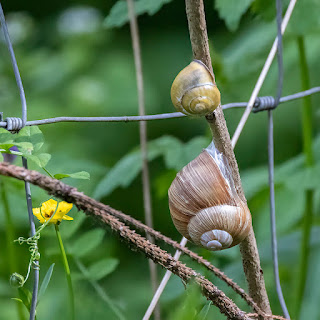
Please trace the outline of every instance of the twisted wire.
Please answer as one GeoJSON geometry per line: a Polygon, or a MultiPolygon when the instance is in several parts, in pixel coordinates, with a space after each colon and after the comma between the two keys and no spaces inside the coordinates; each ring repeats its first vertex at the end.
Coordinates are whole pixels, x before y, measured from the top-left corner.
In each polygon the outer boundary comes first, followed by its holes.
{"type": "MultiPolygon", "coordinates": [[[[187,116],[179,112],[175,112],[173,113],[167,113],[151,115],[139,116],[127,116],[105,117],[58,117],[27,121],[26,126],[42,125],[49,124],[64,122],[126,122],[147,121],[162,120],[178,118],[187,117],[187,116]]],[[[265,97],[258,97],[255,101],[254,107],[252,112],[255,113],[268,110],[274,108],[274,98],[270,96],[265,97]]],[[[313,88],[286,96],[282,97],[279,102],[280,104],[292,101],[312,95],[320,92],[320,87],[313,87],[313,88]]],[[[235,102],[222,105],[222,109],[225,110],[233,108],[243,108],[247,106],[248,102],[235,102]]],[[[7,121],[0,121],[0,127],[7,128],[7,121]]]]}

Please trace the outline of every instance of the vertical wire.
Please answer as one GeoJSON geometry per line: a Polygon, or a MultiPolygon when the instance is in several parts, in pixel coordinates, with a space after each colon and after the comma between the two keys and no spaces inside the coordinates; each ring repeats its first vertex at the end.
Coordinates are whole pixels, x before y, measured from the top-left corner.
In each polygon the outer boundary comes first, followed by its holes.
{"type": "MultiPolygon", "coordinates": [[[[134,57],[136,72],[136,76],[138,93],[139,115],[144,117],[145,113],[144,96],[143,78],[141,58],[139,34],[138,26],[135,14],[133,0],[127,0],[128,12],[130,23],[130,27],[134,57]]],[[[145,121],[141,121],[139,124],[140,140],[140,146],[142,158],[142,174],[143,194],[143,198],[145,217],[146,224],[153,229],[150,184],[149,171],[147,155],[147,125],[145,121]]],[[[157,289],[157,273],[156,264],[152,261],[148,259],[151,282],[153,293],[155,293],[157,289]]],[[[158,306],[155,310],[154,316],[156,320],[160,319],[160,310],[158,306]]],[[[154,242],[154,238],[147,234],[147,239],[152,243],[154,242]]]]}
{"type": "MultiPolygon", "coordinates": [[[[273,124],[273,117],[272,110],[268,110],[268,165],[269,177],[270,199],[270,213],[271,235],[271,242],[273,262],[273,269],[276,287],[278,298],[284,315],[287,319],[291,319],[284,299],[280,281],[279,270],[277,246],[276,226],[275,205],[274,175],[274,147],[273,124]]],[[[282,13],[281,0],[276,0],[276,18],[277,22],[278,44],[277,51],[278,73],[278,80],[277,95],[275,101],[274,108],[279,104],[283,86],[283,61],[282,38],[281,28],[282,18],[282,13]]]]}
{"type": "MultiPolygon", "coordinates": [[[[255,101],[258,95],[267,75],[272,63],[273,59],[275,55],[278,42],[278,36],[274,42],[267,58],[256,83],[249,100],[246,108],[242,116],[234,133],[231,142],[232,142],[232,146],[234,149],[236,145],[242,131],[254,106],[255,101]]],[[[283,34],[284,33],[288,24],[295,6],[297,0],[290,0],[290,2],[282,22],[281,30],[283,34]]]]}
{"type": "MultiPolygon", "coordinates": [[[[0,4],[0,20],[5,40],[11,59],[11,61],[16,81],[20,96],[21,103],[22,109],[22,121],[24,127],[27,120],[27,107],[25,95],[23,86],[20,74],[14,52],[7,27],[3,10],[1,3],[0,4]]],[[[34,277],[32,297],[30,309],[30,320],[34,320],[36,311],[37,299],[39,283],[39,265],[38,261],[34,261],[34,277]]],[[[30,186],[29,182],[25,182],[25,189],[27,206],[30,228],[31,232],[31,236],[35,236],[35,225],[33,217],[32,208],[32,202],[30,186]]],[[[22,156],[22,163],[24,168],[28,169],[27,159],[22,156]]]]}

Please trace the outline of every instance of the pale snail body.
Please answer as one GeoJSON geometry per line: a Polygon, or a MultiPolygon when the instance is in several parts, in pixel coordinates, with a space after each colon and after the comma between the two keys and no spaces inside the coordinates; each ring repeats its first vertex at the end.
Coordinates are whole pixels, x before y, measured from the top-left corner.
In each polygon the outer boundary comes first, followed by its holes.
{"type": "Polygon", "coordinates": [[[211,113],[220,105],[220,93],[214,81],[214,77],[203,63],[198,60],[194,60],[178,74],[173,83],[171,89],[171,99],[173,104],[177,110],[187,115],[201,116],[211,113]]]}
{"type": "Polygon", "coordinates": [[[188,164],[179,172],[169,188],[169,205],[172,219],[177,229],[182,235],[196,244],[213,251],[222,250],[239,244],[248,234],[251,227],[251,214],[246,204],[240,199],[235,190],[229,167],[223,155],[216,150],[212,143],[208,148],[204,150],[199,156],[188,164]]]}

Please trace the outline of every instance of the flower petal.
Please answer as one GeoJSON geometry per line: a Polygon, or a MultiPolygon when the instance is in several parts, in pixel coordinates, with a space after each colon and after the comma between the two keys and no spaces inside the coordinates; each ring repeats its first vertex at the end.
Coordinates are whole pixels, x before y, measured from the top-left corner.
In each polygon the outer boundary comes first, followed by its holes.
{"type": "Polygon", "coordinates": [[[46,221],[42,215],[41,216],[40,208],[33,208],[32,211],[33,209],[33,214],[39,221],[39,222],[43,224],[46,221]]]}
{"type": "Polygon", "coordinates": [[[52,199],[49,199],[49,200],[42,203],[41,210],[42,215],[44,216],[48,215],[50,217],[56,209],[57,203],[58,202],[52,199]]]}
{"type": "Polygon", "coordinates": [[[61,214],[63,213],[64,216],[66,214],[72,209],[73,205],[72,203],[68,203],[68,202],[63,201],[59,203],[57,211],[58,216],[62,216],[61,214]]]}
{"type": "Polygon", "coordinates": [[[64,215],[62,219],[65,220],[73,220],[73,217],[67,216],[69,215],[64,215]]]}

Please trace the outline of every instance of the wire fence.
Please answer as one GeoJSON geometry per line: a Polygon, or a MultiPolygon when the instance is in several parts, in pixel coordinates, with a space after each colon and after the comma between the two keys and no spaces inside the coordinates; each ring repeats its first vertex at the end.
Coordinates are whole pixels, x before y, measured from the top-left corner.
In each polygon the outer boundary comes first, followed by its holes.
{"type": "MultiPolygon", "coordinates": [[[[270,197],[270,216],[272,236],[272,247],[274,271],[277,291],[284,316],[290,320],[289,314],[284,301],[280,284],[278,268],[275,211],[274,186],[274,169],[273,128],[272,111],[280,104],[313,95],[320,92],[320,87],[316,87],[287,96],[281,97],[283,78],[283,64],[282,35],[285,30],[295,6],[296,0],[291,0],[283,20],[282,21],[281,0],[276,0],[276,4],[277,12],[276,16],[277,24],[277,35],[251,96],[248,102],[237,102],[221,105],[224,110],[232,108],[246,108],[232,139],[232,145],[235,146],[250,114],[268,110],[268,153],[270,197]],[[278,58],[278,77],[277,94],[275,98],[271,96],[261,97],[257,97],[262,86],[275,55],[277,51],[278,58]]],[[[186,117],[187,116],[179,112],[158,114],[154,115],[144,115],[144,111],[137,116],[101,117],[59,117],[27,121],[27,106],[23,87],[17,63],[12,45],[10,39],[2,7],[0,3],[0,18],[2,29],[9,52],[16,81],[20,96],[22,109],[22,114],[21,118],[13,117],[6,117],[5,120],[0,112],[0,127],[5,128],[10,131],[18,131],[25,126],[33,126],[66,122],[128,122],[162,120],[186,117]]],[[[33,266],[34,272],[34,279],[33,292],[30,313],[30,320],[35,319],[35,313],[39,280],[39,267],[38,262],[33,266]]],[[[32,200],[29,183],[25,181],[25,189],[31,235],[35,235],[35,226],[32,211],[32,200]]],[[[159,286],[152,308],[148,310],[144,319],[149,319],[156,304],[170,276],[170,272],[165,277],[165,281],[159,286]]],[[[22,161],[24,168],[28,167],[27,160],[23,157],[22,161]]],[[[186,240],[182,240],[181,245],[186,245],[186,240]]],[[[178,250],[174,258],[179,259],[178,250]]],[[[146,191],[144,188],[144,195],[146,191]]]]}

